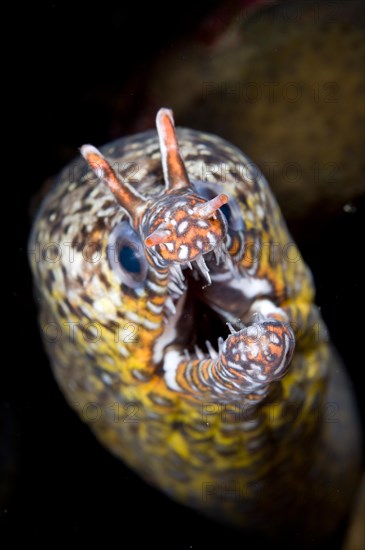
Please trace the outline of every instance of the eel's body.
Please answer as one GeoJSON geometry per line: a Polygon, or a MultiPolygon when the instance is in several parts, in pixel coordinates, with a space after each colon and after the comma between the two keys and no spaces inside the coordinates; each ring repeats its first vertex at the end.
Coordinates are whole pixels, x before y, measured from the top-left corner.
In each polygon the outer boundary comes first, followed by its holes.
{"type": "Polygon", "coordinates": [[[99,151],[88,145],[81,150],[92,169],[82,158],[65,168],[41,207],[30,238],[29,251],[39,301],[42,332],[56,378],[70,404],[90,426],[100,441],[143,477],[176,500],[250,531],[270,536],[296,534],[303,541],[333,533],[347,511],[357,482],[360,455],[359,428],[350,387],[339,360],[326,338],[326,330],[315,305],[312,278],[288,232],[277,205],[263,176],[241,152],[220,138],[186,129],[177,129],[177,143],[170,111],[160,110],[157,119],[158,134],[154,130],[113,142],[99,151]]]}

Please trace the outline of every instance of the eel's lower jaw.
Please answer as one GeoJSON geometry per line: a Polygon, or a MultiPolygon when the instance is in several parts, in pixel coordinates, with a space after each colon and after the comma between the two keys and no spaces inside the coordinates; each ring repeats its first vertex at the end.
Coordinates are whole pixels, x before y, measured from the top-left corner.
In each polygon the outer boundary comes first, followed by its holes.
{"type": "Polygon", "coordinates": [[[218,340],[218,350],[215,350],[209,341],[205,342],[208,352],[204,353],[198,346],[192,351],[170,348],[165,355],[164,365],[165,379],[168,387],[172,390],[189,394],[195,401],[207,400],[223,404],[242,399],[249,404],[254,404],[266,397],[272,384],[284,377],[290,365],[294,349],[294,338],[290,327],[281,321],[271,319],[254,323],[237,331],[231,328],[231,334],[224,340],[221,336],[218,340]]]}

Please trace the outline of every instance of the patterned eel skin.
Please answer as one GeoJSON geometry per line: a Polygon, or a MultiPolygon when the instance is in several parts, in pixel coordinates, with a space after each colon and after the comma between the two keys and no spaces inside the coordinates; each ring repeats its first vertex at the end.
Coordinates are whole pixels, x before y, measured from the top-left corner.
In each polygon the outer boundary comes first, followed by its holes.
{"type": "Polygon", "coordinates": [[[275,199],[259,170],[239,150],[218,137],[187,129],[175,129],[171,111],[162,108],[157,115],[157,130],[120,139],[99,149],[83,145],[82,156],[63,170],[41,207],[29,241],[29,254],[39,303],[41,330],[55,376],[70,405],[87,421],[100,442],[148,481],[178,501],[216,518],[271,539],[296,536],[302,541],[322,539],[337,530],[348,510],[359,477],[360,431],[350,385],[330,342],[314,300],[313,280],[289,234],[275,199]]]}

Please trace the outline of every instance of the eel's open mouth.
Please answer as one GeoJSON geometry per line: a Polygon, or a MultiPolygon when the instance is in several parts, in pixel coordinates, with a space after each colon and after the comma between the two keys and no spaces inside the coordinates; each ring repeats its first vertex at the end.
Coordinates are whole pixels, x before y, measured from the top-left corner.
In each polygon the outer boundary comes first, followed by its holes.
{"type": "Polygon", "coordinates": [[[183,310],[177,326],[177,333],[182,335],[184,342],[182,342],[188,351],[194,353],[197,347],[205,354],[209,354],[211,346],[218,352],[218,340],[225,340],[230,332],[226,323],[219,314],[200,298],[199,293],[201,289],[201,279],[198,283],[191,275],[187,275],[187,287],[188,285],[187,295],[183,310]],[[185,330],[187,326],[192,327],[189,331],[185,330]]]}
{"type": "Polygon", "coordinates": [[[239,275],[234,268],[228,253],[223,246],[218,255],[213,251],[204,255],[204,269],[201,268],[201,264],[194,262],[189,266],[185,266],[182,270],[178,267],[178,271],[182,274],[185,290],[182,310],[176,324],[177,332],[175,343],[193,354],[197,349],[208,355],[213,350],[218,351],[219,347],[231,332],[230,325],[239,331],[244,325],[244,318],[250,305],[250,301],[243,299],[242,295],[235,285],[221,284],[220,279],[225,279],[226,283],[230,280],[236,280],[239,275]]]}
{"type": "MultiPolygon", "coordinates": [[[[188,392],[198,399],[210,399],[221,402],[235,398],[247,399],[251,403],[264,398],[271,383],[281,378],[287,370],[294,350],[295,341],[291,329],[286,321],[285,314],[273,305],[272,313],[266,316],[252,307],[257,297],[255,292],[260,291],[262,283],[260,279],[248,279],[230,261],[217,264],[214,260],[214,253],[205,254],[205,261],[212,283],[202,287],[202,278],[194,266],[190,269],[184,269],[184,290],[179,297],[175,295],[177,312],[167,323],[167,327],[174,323],[174,334],[173,341],[166,342],[163,360],[164,379],[171,390],[188,392]]],[[[180,266],[172,265],[172,275],[182,273],[180,266]]],[[[269,300],[261,300],[261,304],[269,300]]],[[[169,327],[166,331],[171,334],[169,327]]]]}

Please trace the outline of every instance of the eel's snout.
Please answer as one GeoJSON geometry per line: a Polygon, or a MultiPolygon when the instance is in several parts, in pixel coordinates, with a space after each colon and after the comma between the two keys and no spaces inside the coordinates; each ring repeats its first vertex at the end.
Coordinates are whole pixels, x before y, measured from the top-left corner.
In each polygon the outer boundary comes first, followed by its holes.
{"type": "Polygon", "coordinates": [[[163,262],[192,267],[190,262],[196,262],[197,266],[210,284],[209,271],[205,263],[203,256],[213,251],[218,263],[224,255],[225,249],[224,245],[227,232],[227,227],[225,218],[219,209],[228,202],[228,196],[222,193],[208,201],[194,193],[174,191],[166,194],[149,209],[143,223],[144,245],[154,254],[158,254],[163,262]]]}

